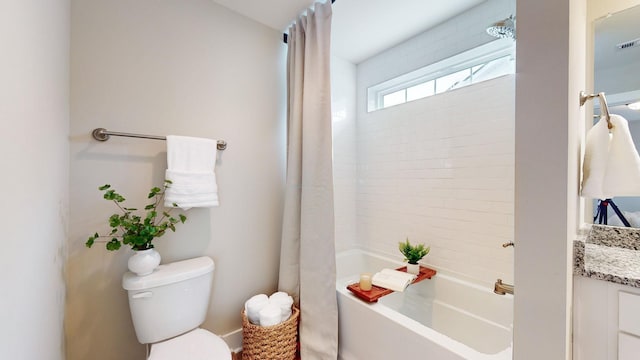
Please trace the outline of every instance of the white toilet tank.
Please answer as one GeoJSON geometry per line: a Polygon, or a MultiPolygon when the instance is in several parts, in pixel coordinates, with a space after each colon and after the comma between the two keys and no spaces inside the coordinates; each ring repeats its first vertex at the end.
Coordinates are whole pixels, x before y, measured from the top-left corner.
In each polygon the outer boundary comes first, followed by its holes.
{"type": "Polygon", "coordinates": [[[143,344],[154,343],[182,334],[198,327],[204,322],[209,302],[214,266],[213,260],[208,257],[200,257],[161,265],[151,274],[146,276],[138,276],[128,271],[123,277],[122,285],[128,292],[129,305],[136,334],[139,342],[143,344]]]}

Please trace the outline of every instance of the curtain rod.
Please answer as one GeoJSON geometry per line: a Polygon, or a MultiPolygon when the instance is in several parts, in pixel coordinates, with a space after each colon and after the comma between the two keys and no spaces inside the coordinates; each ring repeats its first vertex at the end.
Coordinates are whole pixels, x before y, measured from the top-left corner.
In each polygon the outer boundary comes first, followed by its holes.
{"type": "MultiPolygon", "coordinates": [[[[283,41],[285,44],[288,43],[288,35],[287,33],[283,33],[283,41]]],[[[331,0],[332,5],[334,2],[335,4],[335,0],[331,0]]]]}
{"type": "MultiPolygon", "coordinates": [[[[105,141],[109,140],[110,136],[117,136],[128,137],[149,139],[160,140],[166,140],[166,136],[146,135],[140,134],[128,133],[109,131],[103,128],[97,128],[92,131],[92,135],[95,140],[100,141],[105,141]]],[[[217,150],[225,150],[227,146],[226,141],[222,140],[217,140],[217,150]]]]}

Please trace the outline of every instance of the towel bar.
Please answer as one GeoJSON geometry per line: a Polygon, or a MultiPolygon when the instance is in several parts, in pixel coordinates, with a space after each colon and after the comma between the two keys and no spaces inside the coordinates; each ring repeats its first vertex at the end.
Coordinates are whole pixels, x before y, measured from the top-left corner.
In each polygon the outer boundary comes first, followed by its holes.
{"type": "Polygon", "coordinates": [[[607,122],[608,128],[612,129],[613,126],[610,120],[609,110],[604,91],[597,94],[587,94],[582,90],[580,93],[580,106],[583,106],[586,102],[588,100],[598,97],[601,105],[601,112],[604,116],[607,122]]]}
{"type": "MultiPolygon", "coordinates": [[[[117,136],[128,137],[149,139],[160,140],[166,140],[166,136],[146,135],[140,134],[128,133],[109,131],[103,128],[97,128],[92,131],[92,135],[95,140],[100,141],[105,141],[109,140],[110,136],[117,136]]],[[[225,150],[227,146],[226,141],[222,140],[217,140],[217,150],[225,150]]]]}

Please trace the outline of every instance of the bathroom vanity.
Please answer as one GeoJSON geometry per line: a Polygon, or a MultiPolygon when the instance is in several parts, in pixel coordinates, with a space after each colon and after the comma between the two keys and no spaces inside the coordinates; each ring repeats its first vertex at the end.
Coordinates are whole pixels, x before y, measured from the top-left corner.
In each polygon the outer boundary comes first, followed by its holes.
{"type": "Polygon", "coordinates": [[[640,352],[640,229],[600,225],[593,225],[585,239],[574,241],[574,360],[626,360],[637,359],[640,352]]]}

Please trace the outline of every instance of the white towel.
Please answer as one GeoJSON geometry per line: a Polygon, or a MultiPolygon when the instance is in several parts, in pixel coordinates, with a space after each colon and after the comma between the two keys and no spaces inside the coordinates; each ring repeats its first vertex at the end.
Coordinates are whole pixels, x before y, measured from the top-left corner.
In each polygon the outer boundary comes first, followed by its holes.
{"type": "Polygon", "coordinates": [[[611,140],[609,148],[609,154],[603,188],[605,193],[611,195],[608,197],[619,196],[640,196],[640,157],[634,144],[629,130],[628,121],[620,115],[611,115],[611,120],[613,127],[611,130],[611,140]]]}
{"type": "Polygon", "coordinates": [[[260,324],[260,312],[263,308],[269,304],[269,300],[267,294],[259,294],[252,297],[245,302],[245,313],[250,323],[258,325],[260,324]]]}
{"type": "Polygon", "coordinates": [[[173,207],[174,202],[179,207],[186,210],[192,207],[210,207],[219,206],[216,180],[214,170],[216,160],[217,140],[170,135],[167,139],[167,168],[165,178],[172,182],[165,194],[165,207],[173,207]]]}
{"type": "Polygon", "coordinates": [[[282,322],[281,311],[280,307],[277,305],[270,302],[260,310],[259,314],[260,322],[260,326],[272,326],[280,324],[282,322]]]}
{"type": "Polygon", "coordinates": [[[621,116],[612,114],[610,120],[613,126],[611,130],[608,129],[606,119],[602,118],[592,128],[587,134],[583,167],[583,178],[581,195],[588,198],[605,199],[617,196],[640,196],[640,159],[630,134],[627,120],[621,116]]]}
{"type": "Polygon", "coordinates": [[[585,152],[584,156],[583,169],[582,196],[599,199],[605,199],[603,192],[603,183],[606,170],[609,150],[609,131],[606,119],[602,118],[588,131],[586,137],[585,152]]]}
{"type": "Polygon", "coordinates": [[[417,276],[412,274],[391,269],[384,269],[379,272],[373,275],[372,280],[372,284],[376,286],[382,287],[390,290],[402,292],[405,288],[415,280],[417,276]]]}
{"type": "Polygon", "coordinates": [[[283,322],[289,319],[292,313],[293,298],[285,292],[277,292],[269,296],[269,302],[278,306],[281,310],[281,321],[283,322]]]}

